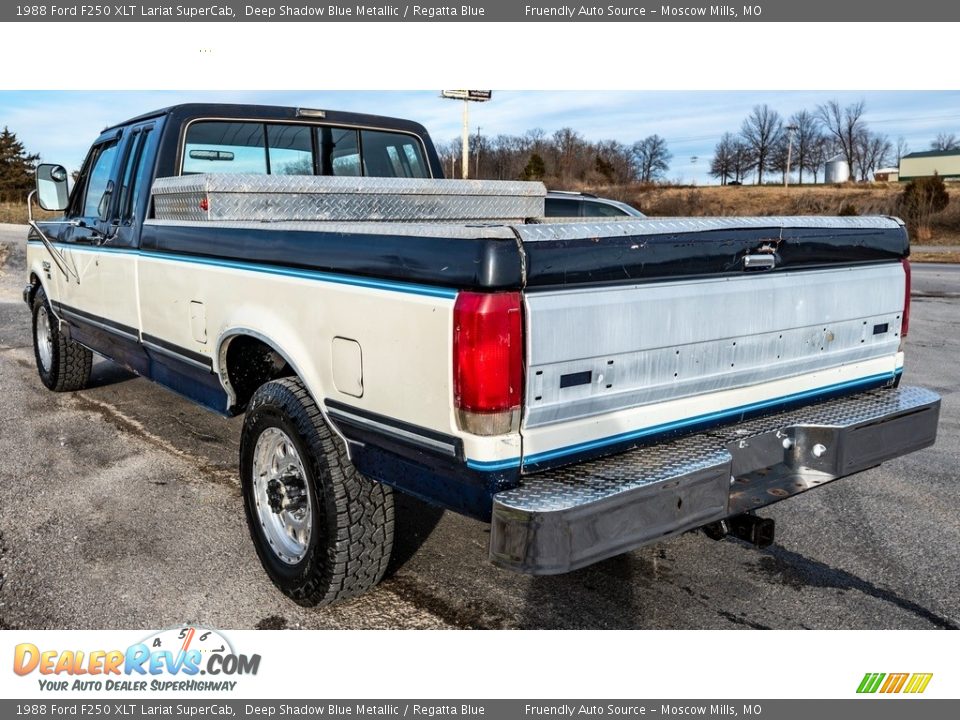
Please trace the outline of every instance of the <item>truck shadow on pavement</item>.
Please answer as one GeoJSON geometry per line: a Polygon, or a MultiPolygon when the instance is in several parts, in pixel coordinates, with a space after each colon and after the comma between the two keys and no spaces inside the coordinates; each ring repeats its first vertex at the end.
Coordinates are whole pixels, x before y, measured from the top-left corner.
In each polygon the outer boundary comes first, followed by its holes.
{"type": "Polygon", "coordinates": [[[808,587],[831,588],[843,591],[852,590],[888,603],[929,623],[938,629],[960,629],[958,623],[935,612],[912,600],[903,597],[892,590],[881,587],[849,572],[808,557],[775,544],[763,552],[754,569],[760,573],[798,590],[808,587]]]}
{"type": "Polygon", "coordinates": [[[395,512],[395,534],[391,557],[385,577],[390,578],[407,563],[412,559],[426,541],[439,523],[444,513],[443,509],[426,503],[400,492],[394,492],[395,512]]]}
{"type": "Polygon", "coordinates": [[[98,359],[94,362],[89,381],[85,389],[93,389],[121,383],[136,379],[138,375],[112,362],[98,359]]]}

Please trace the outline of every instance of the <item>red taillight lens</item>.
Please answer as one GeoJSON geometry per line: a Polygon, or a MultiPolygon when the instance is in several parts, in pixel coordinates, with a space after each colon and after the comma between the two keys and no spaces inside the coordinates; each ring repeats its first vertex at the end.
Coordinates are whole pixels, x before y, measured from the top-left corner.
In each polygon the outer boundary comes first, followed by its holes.
{"type": "Polygon", "coordinates": [[[516,430],[519,418],[522,395],[523,369],[523,329],[521,297],[519,293],[481,293],[463,292],[458,294],[454,309],[454,384],[455,402],[462,430],[485,435],[500,434],[516,430]]]}
{"type": "Polygon", "coordinates": [[[911,301],[911,268],[909,259],[903,258],[902,263],[905,274],[905,292],[903,312],[902,316],[901,333],[902,338],[907,336],[909,328],[910,311],[911,301]]]}

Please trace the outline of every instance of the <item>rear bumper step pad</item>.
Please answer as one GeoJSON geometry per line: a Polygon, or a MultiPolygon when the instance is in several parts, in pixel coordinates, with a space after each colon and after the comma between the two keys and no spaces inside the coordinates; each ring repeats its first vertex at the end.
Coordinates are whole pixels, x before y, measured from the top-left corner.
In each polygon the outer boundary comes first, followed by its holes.
{"type": "Polygon", "coordinates": [[[501,567],[532,574],[554,574],[570,571],[705,524],[762,507],[935,443],[940,404],[938,394],[916,386],[871,391],[717,428],[609,457],[527,476],[520,487],[494,495],[489,559],[501,567]]]}

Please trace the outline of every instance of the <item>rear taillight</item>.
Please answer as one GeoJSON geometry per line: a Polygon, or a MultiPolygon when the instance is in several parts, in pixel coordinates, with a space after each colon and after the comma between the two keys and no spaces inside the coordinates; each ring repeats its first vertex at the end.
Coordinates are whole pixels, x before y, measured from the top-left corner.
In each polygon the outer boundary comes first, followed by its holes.
{"type": "Polygon", "coordinates": [[[477,435],[495,435],[518,430],[521,407],[523,375],[523,329],[521,297],[519,293],[482,293],[462,292],[457,295],[454,311],[453,363],[455,404],[461,429],[477,435]]]}
{"type": "Polygon", "coordinates": [[[911,268],[909,259],[903,257],[902,262],[905,275],[905,290],[901,329],[901,338],[905,338],[908,334],[909,326],[911,298],[911,268]]]}

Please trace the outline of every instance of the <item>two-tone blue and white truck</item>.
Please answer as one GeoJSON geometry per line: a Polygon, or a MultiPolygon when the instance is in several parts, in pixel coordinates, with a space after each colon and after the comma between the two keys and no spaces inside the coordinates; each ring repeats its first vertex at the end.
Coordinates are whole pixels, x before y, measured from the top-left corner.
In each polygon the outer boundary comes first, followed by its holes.
{"type": "Polygon", "coordinates": [[[239,466],[247,519],[261,563],[278,587],[301,605],[323,604],[364,592],[381,580],[391,554],[396,490],[491,523],[489,558],[498,565],[528,573],[562,573],[692,529],[769,543],[773,525],[755,510],[935,442],[940,398],[926,389],[900,386],[910,309],[909,242],[902,222],[888,217],[707,218],[546,221],[541,183],[444,180],[438,156],[423,126],[402,120],[313,109],[193,104],[146,114],[105,130],[91,147],[71,193],[64,167],[44,164],[37,171],[39,205],[64,216],[31,223],[25,300],[31,311],[40,380],[53,391],[84,389],[95,352],[223,414],[244,414],[239,466]]]}

